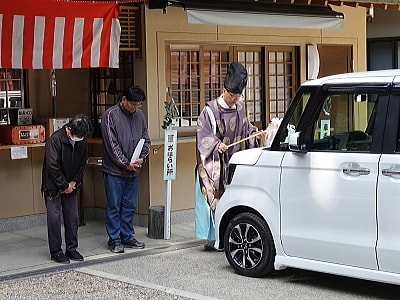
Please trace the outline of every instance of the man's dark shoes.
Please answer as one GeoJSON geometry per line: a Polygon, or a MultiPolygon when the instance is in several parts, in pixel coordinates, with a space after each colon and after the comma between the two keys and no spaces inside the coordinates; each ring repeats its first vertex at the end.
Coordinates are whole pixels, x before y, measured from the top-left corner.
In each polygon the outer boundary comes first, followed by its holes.
{"type": "Polygon", "coordinates": [[[108,248],[111,252],[116,253],[124,253],[124,248],[122,244],[110,244],[112,245],[108,245],[108,248]]]}
{"type": "Polygon", "coordinates": [[[65,255],[70,259],[76,261],[84,261],[84,258],[83,257],[78,251],[74,250],[72,251],[66,251],[65,255]]]}
{"type": "Polygon", "coordinates": [[[58,263],[64,264],[68,264],[70,263],[70,259],[65,255],[62,253],[58,253],[60,254],[52,255],[51,256],[51,260],[58,263]]]}
{"type": "Polygon", "coordinates": [[[145,244],[135,239],[131,240],[133,241],[125,242],[123,242],[123,246],[129,248],[134,248],[141,249],[145,248],[145,244]]]}

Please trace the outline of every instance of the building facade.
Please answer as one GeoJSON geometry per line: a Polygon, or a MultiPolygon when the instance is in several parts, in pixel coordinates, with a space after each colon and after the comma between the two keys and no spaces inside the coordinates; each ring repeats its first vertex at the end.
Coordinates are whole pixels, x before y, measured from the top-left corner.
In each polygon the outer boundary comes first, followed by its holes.
{"type": "MultiPolygon", "coordinates": [[[[293,28],[188,23],[187,10],[180,7],[169,7],[165,9],[149,9],[148,3],[135,3],[138,21],[135,35],[141,39],[133,49],[121,51],[119,70],[68,69],[56,70],[57,94],[54,98],[51,93],[51,75],[49,70],[23,70],[24,90],[24,107],[32,107],[34,121],[49,117],[70,117],[78,113],[84,113],[92,117],[95,125],[106,107],[118,100],[118,92],[131,82],[145,89],[147,98],[142,109],[146,113],[152,146],[148,160],[141,173],[139,199],[136,221],[138,225],[147,226],[147,217],[150,206],[165,205],[166,183],[163,179],[164,157],[164,130],[165,102],[175,101],[178,114],[173,120],[172,127],[178,130],[177,165],[177,178],[172,183],[172,222],[192,221],[194,202],[195,133],[197,118],[206,101],[213,99],[220,93],[227,65],[233,61],[239,61],[245,65],[249,73],[249,81],[245,91],[246,104],[251,122],[264,130],[273,117],[282,117],[292,97],[301,83],[315,76],[321,77],[329,74],[367,70],[366,7],[331,6],[333,10],[344,15],[343,29],[293,28]],[[310,71],[318,61],[312,54],[318,53],[319,62],[316,74],[310,71]]],[[[28,158],[15,160],[10,157],[11,145],[0,145],[0,190],[2,194],[0,205],[0,231],[13,230],[45,224],[45,206],[40,190],[42,161],[44,153],[43,143],[27,147],[28,158]]],[[[90,165],[87,169],[81,195],[81,204],[84,208],[85,217],[102,219],[105,206],[105,198],[101,171],[98,166],[90,165]]],[[[97,133],[91,141],[89,155],[96,158],[101,156],[101,137],[97,133]]]]}

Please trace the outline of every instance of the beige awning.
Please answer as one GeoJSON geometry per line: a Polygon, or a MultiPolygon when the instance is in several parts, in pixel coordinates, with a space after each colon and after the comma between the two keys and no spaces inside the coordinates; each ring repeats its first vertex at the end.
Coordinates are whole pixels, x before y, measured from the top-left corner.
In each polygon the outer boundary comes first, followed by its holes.
{"type": "MultiPolygon", "coordinates": [[[[195,24],[215,24],[224,25],[247,26],[282,28],[334,29],[339,30],[343,29],[343,22],[344,18],[343,14],[334,12],[329,10],[329,14],[324,14],[298,13],[295,11],[291,12],[255,11],[236,11],[216,9],[204,9],[192,8],[186,8],[188,20],[188,23],[195,24]]],[[[324,8],[329,9],[329,6],[324,8]]]]}

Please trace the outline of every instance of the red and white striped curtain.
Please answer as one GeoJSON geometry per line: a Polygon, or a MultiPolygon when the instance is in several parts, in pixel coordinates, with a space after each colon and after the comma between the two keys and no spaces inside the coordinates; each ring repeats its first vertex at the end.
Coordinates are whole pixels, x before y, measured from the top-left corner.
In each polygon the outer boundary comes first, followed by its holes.
{"type": "Polygon", "coordinates": [[[52,69],[102,67],[119,68],[118,56],[121,30],[118,17],[119,13],[119,5],[115,2],[90,2],[55,0],[0,0],[0,68],[31,69],[52,69]]]}

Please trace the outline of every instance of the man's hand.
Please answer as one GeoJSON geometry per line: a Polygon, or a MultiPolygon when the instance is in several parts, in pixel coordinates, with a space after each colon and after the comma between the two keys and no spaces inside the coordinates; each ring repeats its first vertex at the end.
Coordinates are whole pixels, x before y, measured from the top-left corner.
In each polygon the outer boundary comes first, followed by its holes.
{"type": "Polygon", "coordinates": [[[135,172],[136,171],[140,169],[142,165],[144,160],[141,158],[140,158],[136,160],[135,161],[130,163],[127,167],[126,169],[129,171],[135,172]]]}
{"type": "Polygon", "coordinates": [[[62,190],[61,194],[69,194],[73,192],[76,188],[76,182],[74,181],[72,181],[68,183],[68,187],[63,191],[62,190]]]}

